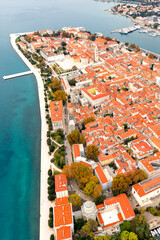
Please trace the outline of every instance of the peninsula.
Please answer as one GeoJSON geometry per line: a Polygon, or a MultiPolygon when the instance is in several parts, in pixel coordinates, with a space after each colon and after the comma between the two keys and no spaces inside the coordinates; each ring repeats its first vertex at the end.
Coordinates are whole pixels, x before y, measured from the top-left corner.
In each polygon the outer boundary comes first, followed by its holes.
{"type": "Polygon", "coordinates": [[[106,37],[99,33],[93,34],[81,27],[65,27],[61,30],[46,30],[10,35],[13,48],[26,64],[30,70],[36,77],[38,90],[41,115],[41,175],[40,198],[40,240],[103,239],[123,239],[124,235],[131,239],[137,239],[155,240],[160,234],[160,210],[159,206],[160,200],[160,87],[160,56],[146,51],[133,44],[121,43],[116,39],[106,37]]]}

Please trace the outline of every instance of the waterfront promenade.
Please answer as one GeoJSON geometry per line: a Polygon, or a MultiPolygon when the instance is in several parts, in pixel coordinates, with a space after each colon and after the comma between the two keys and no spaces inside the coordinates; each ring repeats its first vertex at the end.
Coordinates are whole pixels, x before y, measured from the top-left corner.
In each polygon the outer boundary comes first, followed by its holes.
{"type": "MultiPolygon", "coordinates": [[[[50,235],[53,234],[53,229],[49,228],[48,224],[49,214],[49,208],[54,206],[53,205],[48,199],[48,190],[47,192],[48,186],[47,181],[48,175],[48,171],[51,166],[50,159],[50,155],[48,154],[47,137],[46,135],[48,128],[45,117],[45,109],[44,92],[44,88],[42,79],[39,70],[34,67],[24,56],[20,50],[18,48],[15,42],[16,36],[16,34],[11,34],[10,37],[11,43],[14,49],[28,67],[33,73],[35,75],[37,82],[38,91],[40,108],[41,120],[41,164],[40,185],[40,225],[39,229],[40,229],[39,235],[39,239],[42,240],[48,240],[50,239],[50,235]]],[[[39,199],[36,200],[39,201],[39,199]]]]}

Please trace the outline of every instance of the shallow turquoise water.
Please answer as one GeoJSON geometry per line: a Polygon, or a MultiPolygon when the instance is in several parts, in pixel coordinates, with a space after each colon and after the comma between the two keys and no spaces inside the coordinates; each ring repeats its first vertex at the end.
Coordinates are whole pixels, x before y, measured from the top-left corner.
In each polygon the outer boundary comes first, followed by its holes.
{"type": "Polygon", "coordinates": [[[110,8],[115,3],[108,3],[96,2],[92,0],[51,0],[41,1],[31,0],[25,1],[11,0],[1,2],[0,15],[1,28],[0,39],[0,134],[0,189],[1,193],[0,202],[0,240],[33,240],[38,239],[39,227],[39,181],[40,159],[40,119],[39,106],[36,82],[34,76],[27,76],[5,81],[4,81],[1,76],[28,70],[27,68],[11,47],[9,37],[10,33],[48,29],[58,29],[64,26],[83,26],[92,32],[98,32],[115,37],[122,41],[135,43],[142,47],[155,52],[160,53],[160,37],[154,38],[142,33],[135,32],[125,36],[117,34],[111,35],[109,31],[132,25],[131,21],[123,17],[112,15],[103,9],[110,8]]]}

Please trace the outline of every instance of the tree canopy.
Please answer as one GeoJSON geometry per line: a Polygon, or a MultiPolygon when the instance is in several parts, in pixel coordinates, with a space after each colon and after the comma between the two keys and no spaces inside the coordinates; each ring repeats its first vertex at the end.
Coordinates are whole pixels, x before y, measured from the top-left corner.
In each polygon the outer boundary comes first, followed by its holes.
{"type": "Polygon", "coordinates": [[[65,91],[61,90],[58,90],[53,93],[54,100],[58,101],[61,100],[62,100],[64,104],[66,101],[67,93],[66,95],[65,91]]]}
{"type": "Polygon", "coordinates": [[[123,175],[119,175],[121,174],[115,175],[117,176],[113,178],[112,185],[111,189],[114,195],[117,195],[121,193],[126,192],[130,185],[135,184],[146,179],[147,178],[147,174],[141,169],[140,169],[130,174],[123,175]]]}
{"type": "Polygon", "coordinates": [[[67,138],[70,144],[71,145],[79,143],[80,144],[84,144],[85,142],[85,137],[82,133],[81,135],[78,129],[77,130],[73,130],[72,132],[67,135],[67,138]]]}
{"type": "Polygon", "coordinates": [[[88,145],[86,148],[86,151],[87,157],[93,159],[93,160],[97,160],[99,152],[98,149],[99,148],[95,145],[91,144],[92,145],[88,145]]]}
{"type": "Polygon", "coordinates": [[[51,81],[50,85],[49,85],[53,92],[54,92],[61,89],[61,82],[58,78],[54,77],[51,79],[51,81]]]}
{"type": "Polygon", "coordinates": [[[93,193],[93,197],[96,198],[100,196],[101,196],[102,192],[102,186],[99,184],[97,184],[94,189],[93,193]]]}
{"type": "Polygon", "coordinates": [[[90,122],[93,122],[94,121],[94,117],[92,116],[90,117],[88,117],[83,120],[83,122],[85,125],[90,122]]]}
{"type": "Polygon", "coordinates": [[[72,194],[70,195],[69,196],[69,202],[72,203],[73,211],[74,211],[78,210],[81,205],[81,199],[79,195],[77,194],[72,194]]]}

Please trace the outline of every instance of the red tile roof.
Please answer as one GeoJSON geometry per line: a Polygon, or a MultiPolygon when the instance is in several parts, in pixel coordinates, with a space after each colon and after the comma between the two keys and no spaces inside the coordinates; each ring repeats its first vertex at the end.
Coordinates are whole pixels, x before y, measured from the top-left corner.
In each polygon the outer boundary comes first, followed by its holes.
{"type": "Polygon", "coordinates": [[[50,102],[50,106],[51,120],[52,122],[61,121],[62,121],[63,117],[63,107],[62,100],[60,101],[56,101],[50,102]]]}
{"type": "Polygon", "coordinates": [[[60,175],[55,175],[55,192],[57,192],[66,191],[67,189],[67,182],[66,175],[64,174],[58,174],[60,175]]]}
{"type": "Polygon", "coordinates": [[[95,170],[101,182],[101,184],[107,183],[108,181],[99,163],[96,164],[98,165],[95,169],[95,170]]]}
{"type": "Polygon", "coordinates": [[[75,159],[76,158],[81,156],[79,146],[79,144],[74,144],[73,147],[73,151],[75,159]]]}
{"type": "Polygon", "coordinates": [[[56,206],[61,205],[68,204],[68,197],[64,197],[60,198],[56,198],[55,200],[55,204],[56,206]]]}
{"type": "Polygon", "coordinates": [[[129,201],[125,193],[119,195],[115,197],[114,197],[104,200],[104,203],[107,205],[116,204],[114,203],[119,203],[121,207],[123,213],[125,217],[125,219],[128,219],[132,217],[135,217],[135,214],[129,201]]]}
{"type": "Polygon", "coordinates": [[[63,240],[67,239],[68,240],[72,239],[71,231],[71,227],[69,226],[65,226],[61,227],[56,230],[57,234],[56,233],[57,237],[57,240],[63,240]]]}
{"type": "Polygon", "coordinates": [[[72,224],[73,222],[72,213],[72,209],[71,204],[64,204],[66,205],[55,206],[54,209],[54,226],[55,228],[58,227],[72,224]]]}

